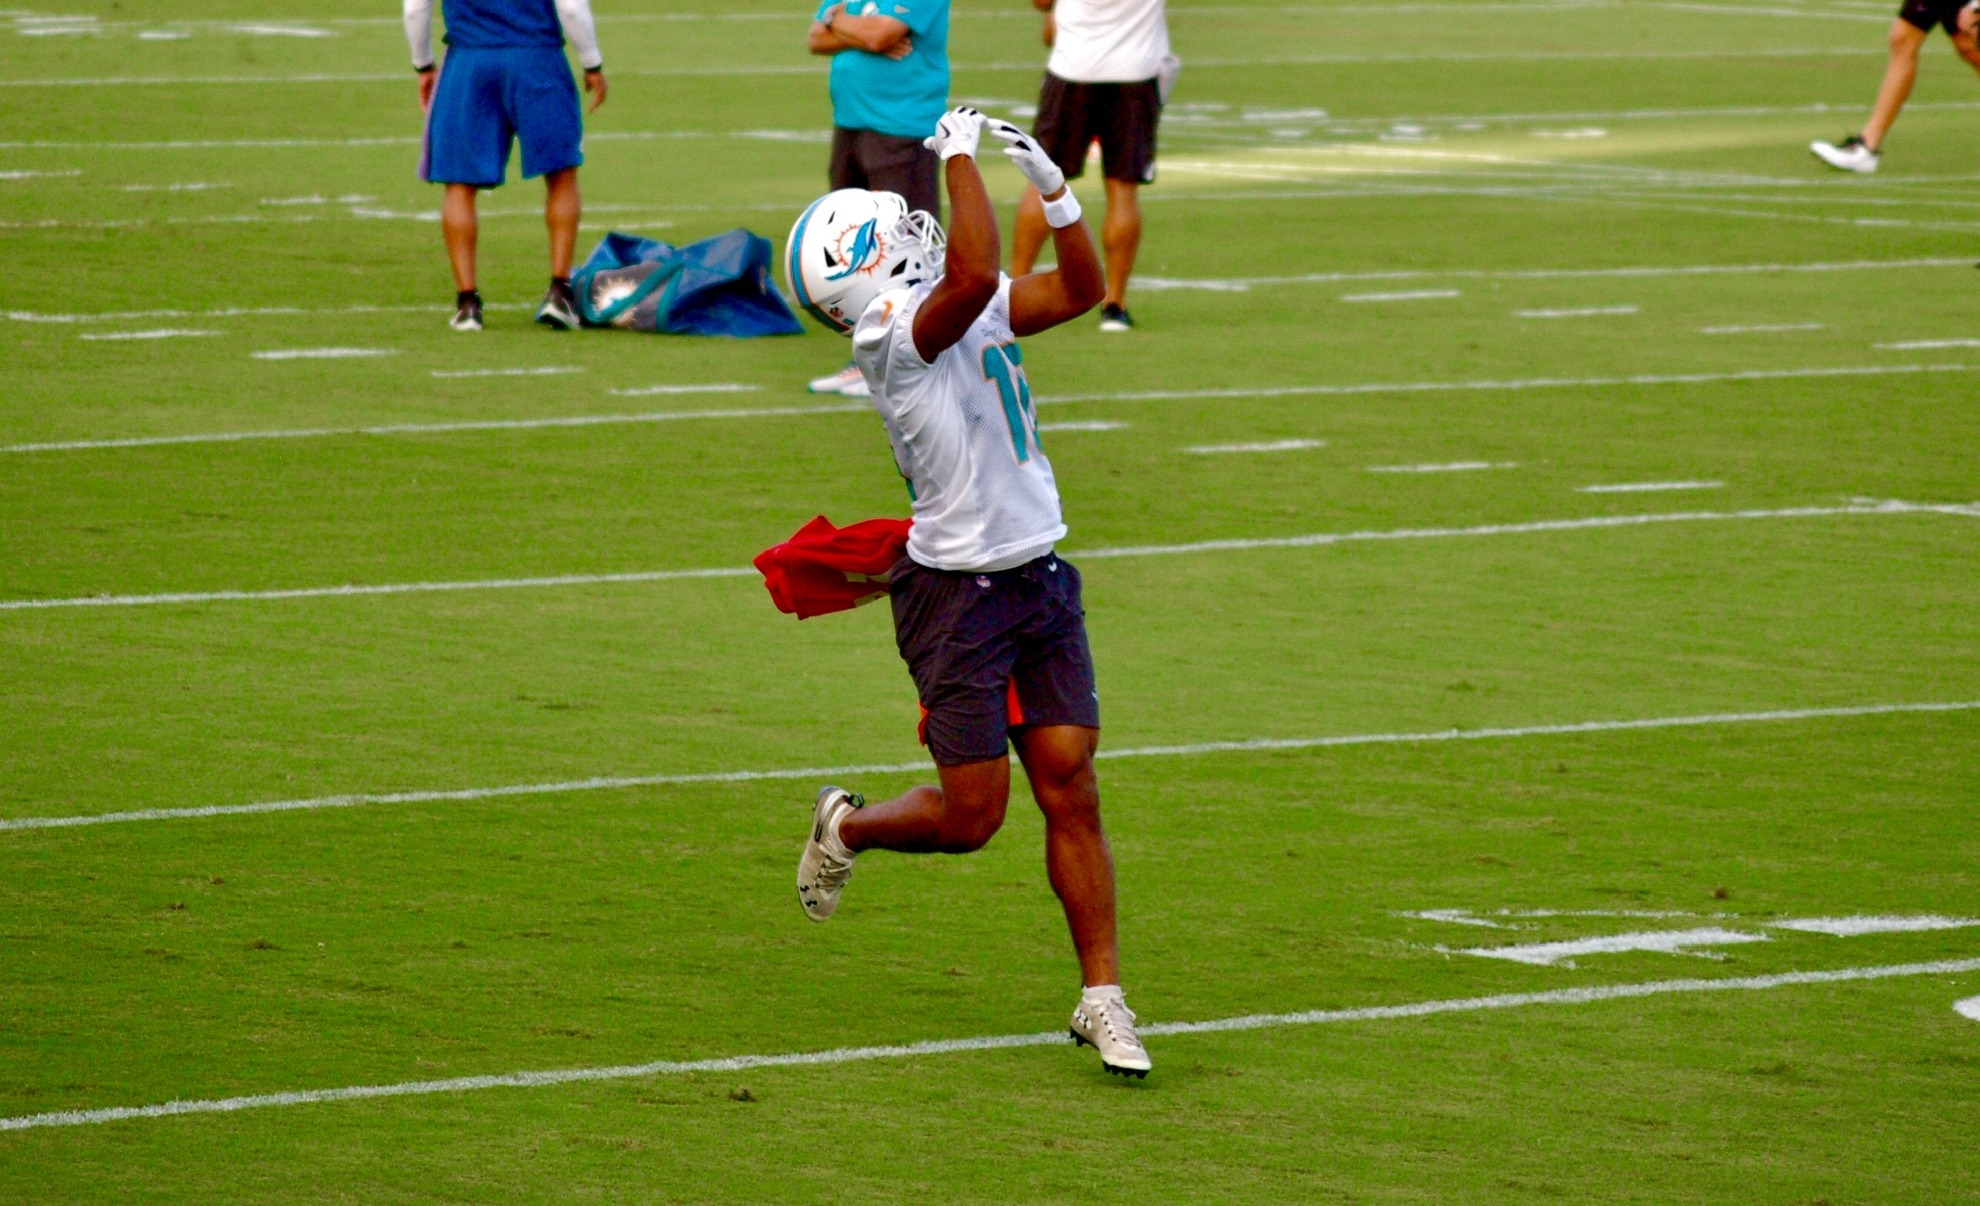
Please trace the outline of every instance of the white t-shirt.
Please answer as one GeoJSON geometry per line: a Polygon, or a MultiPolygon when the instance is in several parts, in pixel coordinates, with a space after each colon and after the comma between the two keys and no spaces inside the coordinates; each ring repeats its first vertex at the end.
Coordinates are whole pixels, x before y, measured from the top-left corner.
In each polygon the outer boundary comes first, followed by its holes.
{"type": "Polygon", "coordinates": [[[1056,36],[1047,66],[1050,73],[1064,80],[1081,83],[1136,82],[1156,78],[1162,59],[1170,53],[1164,0],[1057,0],[1054,9],[1056,36]]]}
{"type": "Polygon", "coordinates": [[[1001,276],[998,292],[960,340],[929,363],[922,360],[911,335],[915,316],[937,282],[882,293],[869,304],[853,331],[854,357],[868,384],[914,503],[907,553],[916,563],[943,570],[987,572],[1015,567],[1050,552],[1066,532],[1052,468],[1039,444],[1030,393],[1009,319],[1010,278],[1001,276]]]}

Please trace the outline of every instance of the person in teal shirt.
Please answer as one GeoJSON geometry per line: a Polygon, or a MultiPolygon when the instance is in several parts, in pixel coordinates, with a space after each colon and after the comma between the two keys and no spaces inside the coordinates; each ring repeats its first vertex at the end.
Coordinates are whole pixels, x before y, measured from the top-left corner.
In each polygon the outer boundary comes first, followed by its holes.
{"type": "MultiPolygon", "coordinates": [[[[827,0],[818,10],[807,39],[810,53],[831,56],[830,88],[834,112],[834,134],[828,174],[831,189],[856,188],[895,192],[905,198],[910,210],[924,210],[940,220],[940,158],[923,144],[948,108],[950,69],[948,57],[949,0],[827,0]]],[[[811,392],[866,396],[867,386],[855,365],[808,383],[811,392]]]]}

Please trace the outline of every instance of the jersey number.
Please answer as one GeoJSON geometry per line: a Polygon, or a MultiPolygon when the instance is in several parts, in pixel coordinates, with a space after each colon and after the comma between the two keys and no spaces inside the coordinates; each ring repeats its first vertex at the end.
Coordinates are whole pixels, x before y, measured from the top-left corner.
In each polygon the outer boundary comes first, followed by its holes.
{"type": "Polygon", "coordinates": [[[986,346],[982,355],[985,378],[996,385],[1010,431],[1015,457],[1020,464],[1028,461],[1031,447],[1037,442],[1032,400],[1026,377],[1022,369],[1022,350],[1016,342],[986,346]]]}

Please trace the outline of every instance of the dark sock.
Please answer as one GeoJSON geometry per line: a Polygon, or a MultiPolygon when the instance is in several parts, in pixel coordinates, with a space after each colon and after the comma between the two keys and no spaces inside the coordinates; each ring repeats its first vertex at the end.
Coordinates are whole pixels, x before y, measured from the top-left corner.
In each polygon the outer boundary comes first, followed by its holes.
{"type": "Polygon", "coordinates": [[[482,300],[477,290],[471,289],[457,292],[457,309],[466,306],[471,303],[478,306],[482,304],[482,300]]]}
{"type": "Polygon", "coordinates": [[[553,276],[550,280],[552,290],[567,298],[575,297],[570,277],[553,276]]]}

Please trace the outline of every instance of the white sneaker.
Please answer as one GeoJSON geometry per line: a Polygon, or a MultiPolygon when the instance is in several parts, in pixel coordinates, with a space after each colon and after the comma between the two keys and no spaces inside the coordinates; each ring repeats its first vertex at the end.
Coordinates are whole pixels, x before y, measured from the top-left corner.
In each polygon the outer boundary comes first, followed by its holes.
{"type": "Polygon", "coordinates": [[[1877,171],[1880,156],[1878,152],[1871,149],[1858,137],[1852,135],[1838,144],[1817,140],[1810,144],[1811,152],[1832,168],[1867,174],[1877,171]]]}
{"type": "Polygon", "coordinates": [[[849,397],[862,398],[870,397],[870,389],[857,364],[850,364],[836,373],[807,382],[807,391],[818,394],[838,394],[849,397]]]}
{"type": "Polygon", "coordinates": [[[799,902],[808,917],[815,922],[826,921],[836,909],[841,891],[851,876],[854,856],[838,838],[838,828],[845,815],[865,804],[863,797],[834,786],[826,786],[819,791],[814,808],[814,825],[803,849],[796,879],[799,902]]]}
{"type": "Polygon", "coordinates": [[[1115,989],[1114,995],[1097,999],[1084,997],[1072,1014],[1070,1032],[1076,1046],[1092,1045],[1099,1053],[1104,1067],[1110,1073],[1146,1079],[1152,1063],[1134,1028],[1136,1018],[1115,989]]]}

